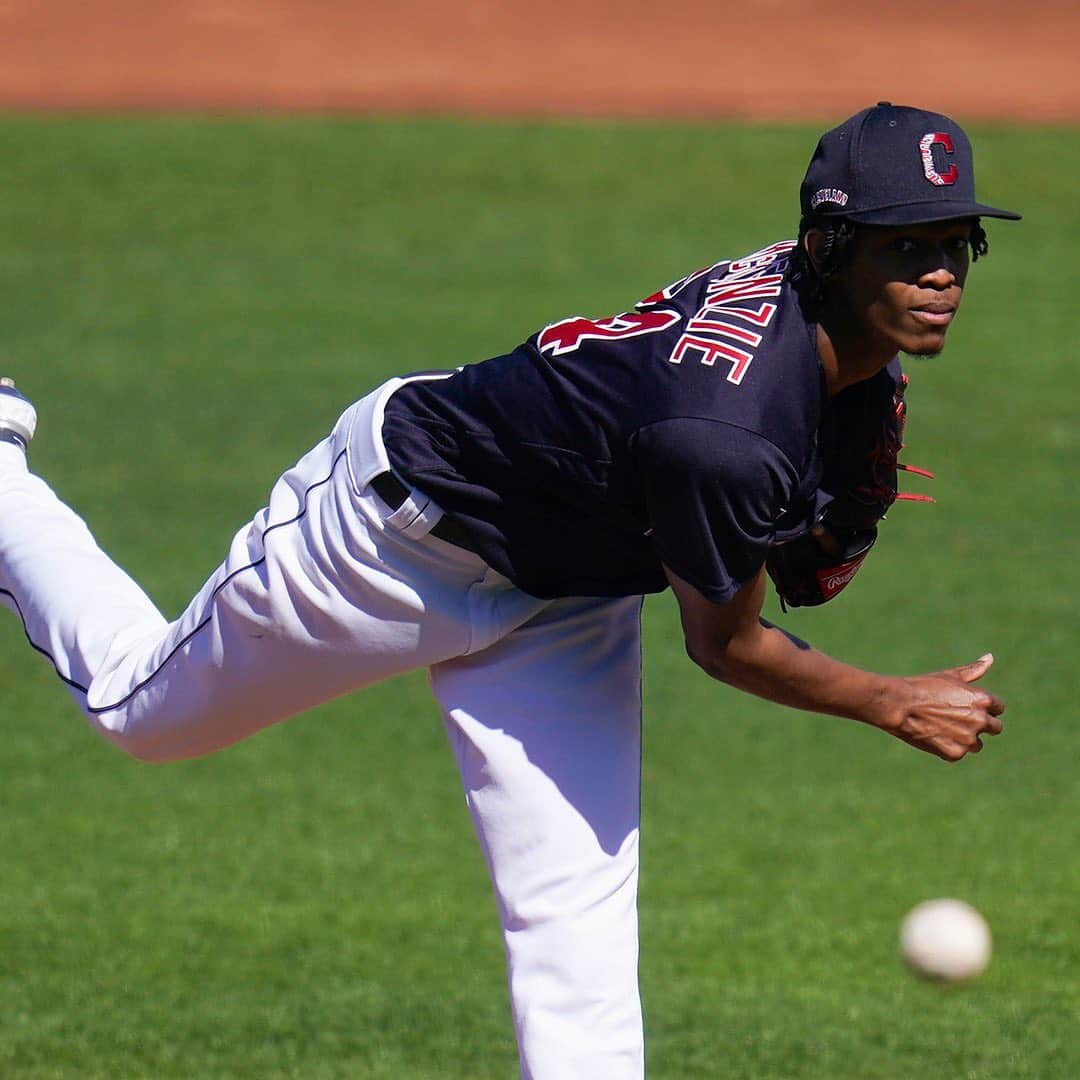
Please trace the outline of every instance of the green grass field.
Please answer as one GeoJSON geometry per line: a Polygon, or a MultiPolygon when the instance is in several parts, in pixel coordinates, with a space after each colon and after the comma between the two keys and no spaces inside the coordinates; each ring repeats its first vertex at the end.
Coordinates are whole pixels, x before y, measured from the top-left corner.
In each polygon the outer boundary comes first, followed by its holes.
{"type": "MultiPolygon", "coordinates": [[[[783,711],[711,683],[685,660],[670,595],[648,601],[642,933],[650,1076],[657,1078],[1063,1078],[1080,1076],[1080,779],[1077,772],[1077,331],[1074,295],[1080,136],[1075,130],[974,129],[983,199],[1025,212],[1025,222],[991,224],[992,255],[973,269],[966,305],[943,358],[912,365],[908,460],[936,471],[937,506],[898,505],[856,584],[828,608],[785,616],[783,624],[844,659],[883,670],[913,673],[997,653],[989,684],[1009,701],[1006,733],[978,757],[951,767],[844,721],[783,711]],[[897,921],[917,900],[960,895],[984,910],[995,932],[995,962],[978,984],[950,990],[915,982],[896,957],[897,921]]],[[[571,313],[608,315],[691,269],[793,233],[798,183],[817,134],[808,128],[356,121],[36,120],[1,119],[0,293],[4,366],[36,400],[42,422],[32,460],[170,615],[179,612],[285,467],[324,434],[342,407],[393,372],[466,363],[510,348],[541,324],[571,313]]],[[[13,1077],[512,1078],[515,1064],[495,912],[436,711],[420,673],[315,711],[208,760],[167,766],[137,765],[94,736],[10,616],[0,624],[0,1075],[13,1077]]]]}

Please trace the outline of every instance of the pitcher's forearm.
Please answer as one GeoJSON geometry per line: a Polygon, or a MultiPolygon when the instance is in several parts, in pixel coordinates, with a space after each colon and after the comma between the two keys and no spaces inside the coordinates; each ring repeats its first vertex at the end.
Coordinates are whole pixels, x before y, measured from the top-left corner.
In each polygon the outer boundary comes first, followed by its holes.
{"type": "Polygon", "coordinates": [[[708,674],[738,689],[786,706],[808,711],[841,716],[880,726],[887,711],[886,703],[900,681],[895,678],[863,670],[835,659],[793,638],[782,630],[767,623],[759,623],[757,627],[733,638],[723,646],[692,657],[708,674]]]}
{"type": "Polygon", "coordinates": [[[951,762],[982,749],[981,737],[1001,733],[1004,703],[993,694],[974,685],[988,672],[994,660],[990,653],[966,665],[929,674],[899,677],[880,675],[837,661],[764,622],[755,629],[745,630],[692,655],[709,674],[744,691],[795,708],[847,717],[875,726],[914,747],[951,762]]]}

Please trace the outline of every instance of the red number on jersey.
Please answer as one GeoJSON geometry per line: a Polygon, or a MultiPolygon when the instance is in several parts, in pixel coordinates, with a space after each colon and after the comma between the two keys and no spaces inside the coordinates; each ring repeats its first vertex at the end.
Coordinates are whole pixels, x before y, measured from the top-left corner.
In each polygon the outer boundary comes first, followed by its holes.
{"type": "Polygon", "coordinates": [[[537,345],[541,352],[548,352],[555,357],[576,350],[587,339],[620,339],[658,332],[667,329],[682,320],[680,314],[673,311],[659,310],[643,312],[628,312],[606,319],[592,320],[579,316],[566,319],[549,325],[538,336],[537,345]]]}

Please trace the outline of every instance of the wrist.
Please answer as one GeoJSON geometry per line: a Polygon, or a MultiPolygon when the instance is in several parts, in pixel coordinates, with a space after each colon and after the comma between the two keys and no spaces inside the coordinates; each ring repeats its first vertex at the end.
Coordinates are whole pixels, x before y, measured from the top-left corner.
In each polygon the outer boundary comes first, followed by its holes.
{"type": "Polygon", "coordinates": [[[856,711],[852,714],[851,718],[886,731],[893,731],[896,727],[897,706],[903,694],[905,681],[902,677],[888,676],[866,672],[868,679],[865,695],[856,711]]]}

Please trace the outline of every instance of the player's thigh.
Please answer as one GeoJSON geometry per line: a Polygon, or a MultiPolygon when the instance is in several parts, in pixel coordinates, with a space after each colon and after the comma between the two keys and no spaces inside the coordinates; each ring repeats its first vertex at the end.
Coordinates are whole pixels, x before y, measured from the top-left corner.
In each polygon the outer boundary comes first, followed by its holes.
{"type": "MultiPolygon", "coordinates": [[[[477,640],[523,621],[543,603],[512,589],[475,554],[429,537],[409,539],[387,524],[392,512],[367,485],[356,484],[346,452],[350,409],[335,429],[274,484],[268,505],[235,535],[227,556],[179,618],[98,666],[86,695],[86,707],[102,730],[136,755],[160,760],[209,752],[313,706],[400,673],[468,652],[477,640]]],[[[99,636],[117,637],[106,625],[99,636]]]]}
{"type": "Polygon", "coordinates": [[[471,810],[488,848],[512,835],[509,847],[550,852],[552,859],[574,858],[574,852],[611,856],[635,842],[639,818],[641,724],[640,597],[554,601],[539,614],[483,652],[447,661],[432,668],[432,686],[441,705],[471,810]]]}

